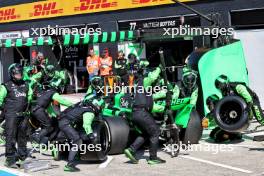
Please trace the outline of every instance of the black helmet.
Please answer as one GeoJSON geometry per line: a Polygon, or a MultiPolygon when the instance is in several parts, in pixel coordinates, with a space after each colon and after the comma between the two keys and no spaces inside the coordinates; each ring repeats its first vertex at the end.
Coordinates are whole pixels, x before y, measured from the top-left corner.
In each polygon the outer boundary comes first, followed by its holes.
{"type": "Polygon", "coordinates": [[[93,77],[90,82],[90,86],[91,84],[93,91],[94,89],[97,93],[101,93],[98,91],[100,91],[104,84],[103,85],[103,81],[101,77],[97,76],[95,77],[93,77]]]}
{"type": "Polygon", "coordinates": [[[186,68],[184,68],[183,71],[183,75],[182,79],[183,83],[184,86],[189,89],[193,89],[195,86],[197,82],[197,72],[193,70],[186,68]]]}
{"type": "Polygon", "coordinates": [[[221,75],[215,80],[215,84],[216,88],[222,91],[226,89],[228,87],[229,81],[228,77],[225,75],[221,75]]]}
{"type": "Polygon", "coordinates": [[[136,64],[137,60],[137,56],[133,53],[130,53],[128,56],[128,60],[130,64],[136,64]]]}
{"type": "Polygon", "coordinates": [[[45,74],[50,78],[53,78],[55,74],[55,67],[52,65],[47,65],[44,70],[45,70],[45,74]]]}
{"type": "Polygon", "coordinates": [[[11,65],[10,65],[8,69],[9,77],[10,75],[11,80],[17,83],[23,80],[23,68],[21,64],[15,63],[11,65]],[[16,76],[19,75],[21,76],[16,76]]]}

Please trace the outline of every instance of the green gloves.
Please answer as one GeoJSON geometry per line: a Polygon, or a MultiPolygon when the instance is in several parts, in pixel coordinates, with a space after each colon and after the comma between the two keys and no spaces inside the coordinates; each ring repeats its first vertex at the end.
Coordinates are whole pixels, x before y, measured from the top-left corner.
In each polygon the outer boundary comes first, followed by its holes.
{"type": "Polygon", "coordinates": [[[58,103],[64,106],[69,107],[73,105],[74,104],[70,101],[62,97],[59,93],[55,93],[52,97],[52,100],[54,100],[58,102],[60,102],[58,103]]]}
{"type": "Polygon", "coordinates": [[[245,86],[241,84],[238,84],[235,88],[238,94],[245,99],[246,102],[252,104],[253,102],[253,100],[250,94],[245,86]]]}
{"type": "Polygon", "coordinates": [[[0,106],[2,106],[6,96],[7,96],[7,91],[4,85],[0,85],[0,106]]]}
{"type": "Polygon", "coordinates": [[[92,123],[95,116],[94,114],[90,112],[87,112],[83,114],[83,127],[87,135],[91,134],[92,133],[93,133],[92,127],[92,123]]]}

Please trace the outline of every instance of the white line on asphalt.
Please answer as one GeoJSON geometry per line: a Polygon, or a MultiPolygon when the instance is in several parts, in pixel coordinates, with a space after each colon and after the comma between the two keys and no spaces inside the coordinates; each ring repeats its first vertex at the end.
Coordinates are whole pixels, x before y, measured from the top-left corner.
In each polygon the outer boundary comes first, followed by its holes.
{"type": "Polygon", "coordinates": [[[218,163],[210,161],[197,158],[189,156],[180,156],[180,157],[193,160],[209,164],[225,168],[229,169],[234,170],[245,173],[253,173],[253,171],[251,171],[235,167],[230,166],[223,164],[218,163]]]}
{"type": "Polygon", "coordinates": [[[233,144],[228,144],[233,147],[238,147],[251,148],[259,148],[262,146],[251,145],[247,145],[233,144]]]}
{"type": "MultiPolygon", "coordinates": [[[[258,148],[262,146],[251,145],[248,145],[244,144],[246,145],[242,144],[223,144],[225,143],[221,144],[217,144],[211,143],[213,144],[210,143],[209,145],[217,145],[215,146],[220,145],[225,145],[235,147],[241,147],[254,148],[258,148]]],[[[205,142],[200,142],[201,145],[207,145],[209,144],[205,142]]]]}
{"type": "Polygon", "coordinates": [[[103,169],[101,168],[106,168],[108,165],[113,159],[113,157],[112,156],[108,156],[106,161],[98,166],[98,168],[103,169]]]}
{"type": "Polygon", "coordinates": [[[9,173],[12,174],[20,176],[31,176],[22,172],[20,172],[16,170],[10,169],[3,167],[0,166],[0,172],[1,170],[9,173]]]}

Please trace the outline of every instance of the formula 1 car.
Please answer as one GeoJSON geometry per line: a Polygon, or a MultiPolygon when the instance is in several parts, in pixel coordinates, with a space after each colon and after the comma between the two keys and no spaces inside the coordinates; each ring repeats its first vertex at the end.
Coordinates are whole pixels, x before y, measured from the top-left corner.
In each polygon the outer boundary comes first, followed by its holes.
{"type": "MultiPolygon", "coordinates": [[[[173,146],[179,145],[180,139],[186,144],[196,144],[200,140],[202,133],[201,118],[196,110],[189,104],[190,99],[189,97],[182,99],[173,100],[170,106],[170,109],[174,118],[173,119],[173,125],[169,116],[164,113],[153,113],[154,116],[157,123],[160,127],[161,132],[160,137],[164,142],[173,146]]],[[[109,154],[116,153],[122,153],[129,141],[128,140],[133,133],[141,133],[139,128],[133,125],[131,121],[132,109],[132,104],[133,98],[128,94],[121,94],[123,93],[115,95],[114,99],[114,103],[111,107],[110,105],[103,110],[103,115],[107,120],[112,119],[122,119],[130,126],[127,126],[127,130],[122,131],[118,136],[122,144],[121,145],[110,150],[109,154]],[[123,133],[129,131],[131,133],[123,133]]],[[[173,156],[177,156],[179,150],[171,150],[173,156]]],[[[166,100],[161,100],[157,102],[160,105],[164,105],[166,100]]]]}

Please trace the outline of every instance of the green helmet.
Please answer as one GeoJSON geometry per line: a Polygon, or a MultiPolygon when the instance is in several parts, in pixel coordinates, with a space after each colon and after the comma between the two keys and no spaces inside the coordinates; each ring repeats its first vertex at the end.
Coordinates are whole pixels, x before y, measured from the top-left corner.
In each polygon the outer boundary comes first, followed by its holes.
{"type": "Polygon", "coordinates": [[[183,82],[184,87],[188,88],[189,89],[193,89],[195,86],[197,82],[197,72],[193,70],[186,67],[183,70],[182,80],[183,82]]]}

